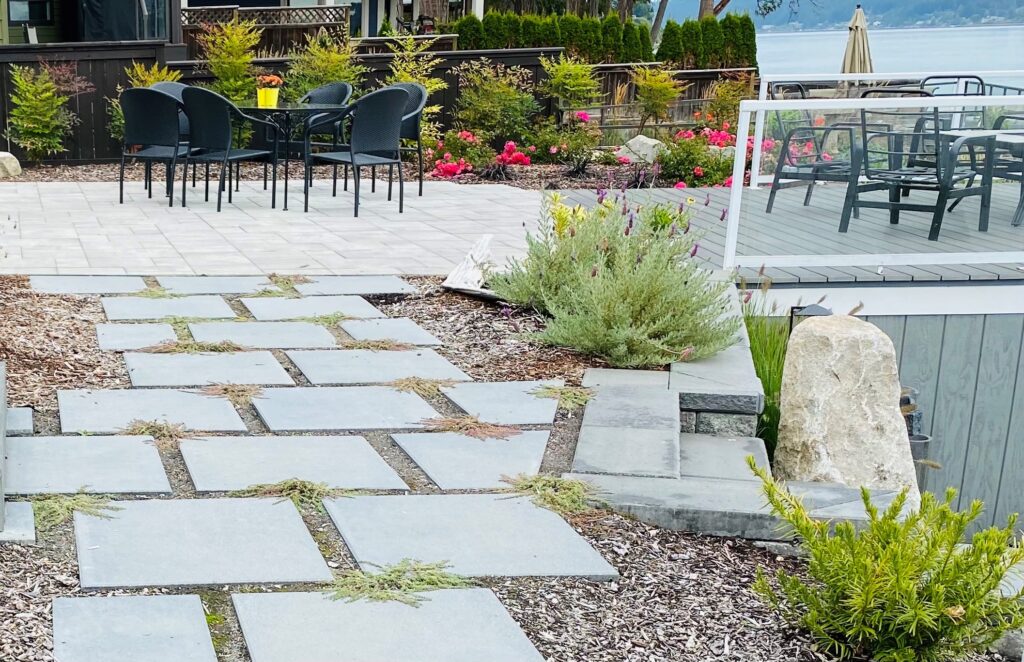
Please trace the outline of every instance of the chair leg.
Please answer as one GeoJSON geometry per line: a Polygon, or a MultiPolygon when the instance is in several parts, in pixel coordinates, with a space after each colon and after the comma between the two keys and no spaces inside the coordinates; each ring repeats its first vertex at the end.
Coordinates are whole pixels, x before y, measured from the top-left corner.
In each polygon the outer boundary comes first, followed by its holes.
{"type": "Polygon", "coordinates": [[[272,157],[271,172],[271,187],[272,209],[276,208],[276,188],[277,178],[276,178],[278,167],[277,157],[276,154],[272,157]]]}
{"type": "Polygon", "coordinates": [[[122,152],[120,163],[119,180],[119,203],[122,204],[124,203],[124,177],[126,157],[123,150],[122,152]]]}
{"type": "Polygon", "coordinates": [[[354,194],[354,217],[358,217],[359,200],[360,178],[359,167],[354,165],[353,166],[354,194]]]}
{"type": "MultiPolygon", "coordinates": [[[[335,162],[332,169],[332,197],[337,197],[338,166],[335,162]]],[[[346,189],[347,187],[347,165],[345,169],[346,179],[346,189]]]]}
{"type": "Polygon", "coordinates": [[[264,190],[267,190],[268,180],[268,163],[264,161],[263,168],[263,186],[264,190]]]}
{"type": "Polygon", "coordinates": [[[197,175],[196,177],[197,164],[193,161],[192,168],[192,185],[193,189],[196,185],[196,183],[197,175]]]}
{"type": "Polygon", "coordinates": [[[348,192],[348,187],[349,165],[345,163],[344,167],[344,171],[343,190],[348,192]]]}
{"type": "Polygon", "coordinates": [[[234,173],[234,164],[230,162],[226,162],[227,172],[227,186],[228,202],[230,205],[233,201],[233,193],[234,185],[233,187],[234,173]]]}
{"type": "Polygon", "coordinates": [[[943,189],[939,191],[934,212],[928,239],[931,241],[937,241],[938,239],[943,218],[948,200],[948,189],[943,189]]]}
{"type": "Polygon", "coordinates": [[[398,165],[399,193],[399,214],[403,213],[404,209],[404,173],[403,168],[401,162],[398,165]]]}
{"type": "Polygon", "coordinates": [[[308,212],[309,206],[309,198],[310,178],[309,174],[311,169],[311,165],[307,159],[304,164],[303,176],[304,182],[304,212],[308,212]]]}
{"type": "MultiPolygon", "coordinates": [[[[182,208],[186,207],[187,196],[188,170],[189,162],[187,153],[184,158],[183,180],[181,197],[182,199],[182,208]]],[[[193,163],[193,178],[195,173],[195,163],[193,163]]]]}
{"type": "MultiPolygon", "coordinates": [[[[952,212],[960,203],[965,198],[958,198],[947,208],[947,212],[952,212]]],[[[971,188],[974,184],[976,176],[971,176],[967,181],[965,188],[971,188]]]]}
{"type": "MultiPolygon", "coordinates": [[[[219,179],[217,195],[217,206],[216,208],[217,212],[221,212],[222,202],[222,197],[225,186],[226,169],[230,168],[230,164],[226,161],[222,163],[219,175],[219,179]]],[[[229,187],[228,186],[230,192],[230,185],[229,187]]]]}
{"type": "Polygon", "coordinates": [[[152,161],[146,161],[145,170],[145,177],[146,187],[148,191],[148,198],[152,198],[152,161]]]}
{"type": "Polygon", "coordinates": [[[394,172],[394,164],[390,165],[389,166],[388,194],[387,200],[392,201],[393,178],[394,172]]]}
{"type": "Polygon", "coordinates": [[[899,210],[898,205],[900,201],[901,189],[899,186],[889,186],[889,197],[890,209],[889,207],[890,224],[899,224],[899,210]]]}
{"type": "Polygon", "coordinates": [[[774,205],[775,197],[779,188],[779,184],[781,177],[781,170],[783,166],[783,160],[781,156],[780,157],[775,170],[770,190],[769,197],[766,208],[766,213],[771,213],[774,205]]]}
{"type": "Polygon", "coordinates": [[[418,135],[417,140],[418,166],[418,174],[419,186],[418,195],[423,196],[424,167],[423,160],[423,150],[421,138],[418,135]]]}
{"type": "Polygon", "coordinates": [[[241,163],[240,161],[235,163],[235,191],[239,191],[241,175],[240,171],[241,163]]]}
{"type": "MultiPolygon", "coordinates": [[[[174,189],[173,185],[176,172],[177,160],[177,156],[175,153],[168,164],[167,171],[167,176],[166,187],[169,207],[173,207],[173,195],[174,189]]],[[[183,180],[187,178],[187,167],[183,175],[183,180]]]]}
{"type": "Polygon", "coordinates": [[[210,179],[210,163],[206,161],[205,166],[205,201],[208,202],[209,200],[209,193],[210,189],[209,185],[210,179]]]}
{"type": "Polygon", "coordinates": [[[817,171],[812,169],[812,178],[809,183],[805,193],[805,197],[803,202],[803,206],[809,206],[816,185],[817,171]]]}
{"type": "Polygon", "coordinates": [[[848,231],[851,214],[855,215],[857,210],[857,187],[855,183],[848,185],[844,201],[844,205],[839,226],[839,232],[844,233],[848,231]]]}
{"type": "Polygon", "coordinates": [[[375,193],[376,177],[376,170],[375,166],[371,166],[371,193],[375,193]]]}

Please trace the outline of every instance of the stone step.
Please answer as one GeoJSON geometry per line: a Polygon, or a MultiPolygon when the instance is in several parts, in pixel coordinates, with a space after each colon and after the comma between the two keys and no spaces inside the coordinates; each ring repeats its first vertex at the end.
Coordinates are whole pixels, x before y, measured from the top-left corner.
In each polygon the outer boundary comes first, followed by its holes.
{"type": "Polygon", "coordinates": [[[755,415],[761,412],[764,402],[763,388],[754,368],[749,348],[741,344],[736,344],[709,358],[690,362],[673,363],[670,370],[669,389],[679,394],[679,405],[682,410],[750,414],[755,415]]]}
{"type": "Polygon", "coordinates": [[[4,508],[3,526],[0,530],[0,543],[30,543],[35,542],[35,531],[33,507],[31,502],[16,502],[0,500],[0,507],[4,508]]]}
{"type": "Polygon", "coordinates": [[[753,456],[758,465],[770,470],[768,455],[763,440],[755,437],[722,437],[704,434],[688,434],[684,433],[679,435],[680,453],[680,475],[684,476],[738,480],[757,480],[747,465],[747,457],[753,456]]]}

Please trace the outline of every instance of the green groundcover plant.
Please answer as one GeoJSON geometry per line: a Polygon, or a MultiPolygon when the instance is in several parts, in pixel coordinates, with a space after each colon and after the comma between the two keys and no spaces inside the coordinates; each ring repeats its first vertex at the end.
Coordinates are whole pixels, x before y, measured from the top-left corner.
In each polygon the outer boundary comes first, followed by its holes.
{"type": "Polygon", "coordinates": [[[792,575],[780,570],[773,581],[760,572],[753,589],[789,621],[807,630],[825,652],[841,660],[871,660],[875,662],[941,662],[961,659],[973,653],[982,652],[1006,632],[1024,626],[1024,589],[1012,594],[1003,593],[1004,581],[1024,559],[1024,548],[1016,538],[1016,515],[1010,517],[1005,528],[992,527],[967,536],[984,505],[976,499],[965,511],[954,510],[956,490],[948,489],[943,499],[924,492],[919,510],[901,515],[907,503],[906,489],[883,512],[873,505],[866,489],[861,490],[868,523],[858,530],[851,522],[833,523],[811,519],[806,507],[749,458],[747,462],[761,479],[770,510],[792,529],[808,557],[807,577],[792,575]]]}
{"type": "Polygon", "coordinates": [[[533,308],[551,318],[538,339],[551,344],[565,346],[602,357],[612,365],[623,367],[654,366],[713,354],[732,344],[742,320],[727,315],[726,283],[714,282],[696,259],[696,237],[689,230],[689,209],[655,204],[632,211],[622,199],[613,199],[601,190],[598,205],[590,209],[566,206],[556,194],[547,199],[539,233],[529,236],[527,258],[512,262],[506,273],[492,275],[490,285],[499,296],[512,303],[533,308]]]}

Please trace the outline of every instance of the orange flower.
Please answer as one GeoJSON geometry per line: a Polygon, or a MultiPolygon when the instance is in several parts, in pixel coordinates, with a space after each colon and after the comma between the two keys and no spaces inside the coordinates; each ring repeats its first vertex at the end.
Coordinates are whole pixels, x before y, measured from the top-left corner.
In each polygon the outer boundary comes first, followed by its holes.
{"type": "Polygon", "coordinates": [[[257,77],[257,83],[259,87],[266,88],[272,88],[281,87],[284,81],[280,76],[273,74],[267,74],[265,75],[261,75],[257,77]]]}

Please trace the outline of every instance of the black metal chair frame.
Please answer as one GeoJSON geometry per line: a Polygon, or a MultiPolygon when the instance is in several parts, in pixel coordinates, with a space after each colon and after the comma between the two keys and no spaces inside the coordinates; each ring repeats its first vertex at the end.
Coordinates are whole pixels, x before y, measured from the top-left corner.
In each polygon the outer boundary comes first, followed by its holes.
{"type": "Polygon", "coordinates": [[[418,195],[423,196],[424,167],[421,125],[423,112],[428,96],[427,90],[421,85],[417,83],[395,83],[392,87],[406,90],[410,97],[402,121],[401,140],[416,140],[416,147],[402,147],[401,152],[413,152],[417,153],[418,169],[418,195]]]}
{"type": "Polygon", "coordinates": [[[186,160],[185,172],[187,173],[187,159],[190,149],[189,144],[183,140],[179,127],[179,114],[183,104],[173,96],[162,91],[146,88],[130,88],[122,92],[120,100],[125,119],[119,175],[119,204],[124,203],[124,175],[127,158],[132,158],[145,163],[149,197],[152,198],[151,165],[154,161],[167,164],[166,193],[169,200],[169,206],[173,206],[173,189],[174,175],[179,157],[186,160]],[[132,147],[142,148],[133,151],[132,147]]]}

